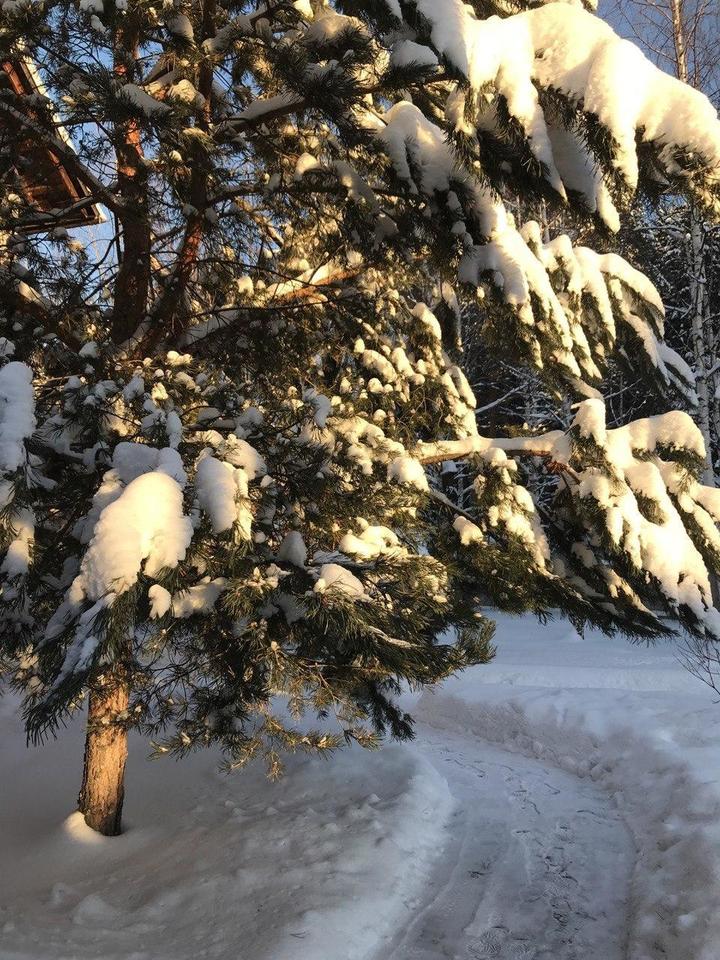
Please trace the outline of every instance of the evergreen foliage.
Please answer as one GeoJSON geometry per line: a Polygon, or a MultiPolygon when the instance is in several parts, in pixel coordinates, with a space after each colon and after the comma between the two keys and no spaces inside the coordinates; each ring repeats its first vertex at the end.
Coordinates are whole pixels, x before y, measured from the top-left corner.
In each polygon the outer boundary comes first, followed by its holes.
{"type": "Polygon", "coordinates": [[[663,340],[663,306],[653,285],[624,260],[517,223],[501,197],[515,194],[603,231],[603,245],[637,189],[682,188],[713,213],[720,198],[720,125],[703,97],[656,72],[643,73],[647,97],[624,114],[616,98],[628,60],[612,60],[612,32],[581,4],[474,3],[475,15],[455,0],[360,0],[251,4],[238,0],[5,2],[0,12],[0,59],[29,58],[40,70],[48,98],[0,94],[4,185],[0,211],[3,328],[0,409],[2,659],[6,674],[23,694],[30,738],[51,732],[109,677],[132,691],[123,724],[147,731],[165,753],[218,742],[232,767],[262,755],[275,775],[286,749],[329,750],[349,739],[371,746],[382,733],[408,737],[412,722],[394,703],[402,683],[427,685],[491,656],[492,629],[481,608],[566,612],[576,621],[645,637],[662,633],[669,615],[703,638],[720,635],[707,572],[720,561],[720,497],[696,482],[703,452],[691,419],[678,413],[608,431],[600,392],[611,355],[621,356],[659,397],[691,389],[691,372],[663,340]],[[493,440],[477,432],[474,397],[461,368],[462,316],[480,310],[486,349],[524,363],[545,382],[558,404],[579,403],[570,431],[493,440]],[[52,146],[108,216],[94,236],[63,229],[63,211],[41,215],[28,197],[23,157],[33,139],[52,146]],[[442,483],[447,460],[471,477],[461,500],[442,483]],[[309,732],[299,718],[307,712],[339,723],[309,732]],[[667,115],[653,107],[653,83],[669,103],[667,115]]]}

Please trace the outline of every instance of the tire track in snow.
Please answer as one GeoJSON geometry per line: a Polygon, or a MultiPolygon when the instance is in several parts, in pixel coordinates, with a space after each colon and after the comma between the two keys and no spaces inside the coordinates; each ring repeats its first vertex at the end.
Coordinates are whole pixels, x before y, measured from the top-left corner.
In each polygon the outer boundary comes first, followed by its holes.
{"type": "Polygon", "coordinates": [[[425,893],[405,924],[376,955],[379,960],[624,960],[630,882],[635,856],[632,837],[605,790],[541,762],[469,738],[419,725],[416,745],[446,778],[457,805],[447,829],[447,841],[438,858],[425,893]]]}

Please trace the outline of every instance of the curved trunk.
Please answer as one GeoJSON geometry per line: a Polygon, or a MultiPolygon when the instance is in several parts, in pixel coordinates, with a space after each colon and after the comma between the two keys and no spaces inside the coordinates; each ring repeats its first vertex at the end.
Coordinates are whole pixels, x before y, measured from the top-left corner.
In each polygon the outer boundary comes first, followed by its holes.
{"type": "Polygon", "coordinates": [[[79,809],[89,827],[106,836],[115,836],[121,834],[121,823],[124,794],[124,776],[127,753],[127,730],[124,721],[118,721],[118,717],[126,711],[129,700],[129,686],[126,681],[114,679],[90,693],[82,786],[78,800],[79,809]]]}

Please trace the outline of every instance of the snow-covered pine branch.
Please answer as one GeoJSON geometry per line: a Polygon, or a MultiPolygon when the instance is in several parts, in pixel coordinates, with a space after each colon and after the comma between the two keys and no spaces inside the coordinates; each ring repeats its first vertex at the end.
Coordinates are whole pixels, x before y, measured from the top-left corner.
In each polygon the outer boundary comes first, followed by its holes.
{"type": "MultiPolygon", "coordinates": [[[[498,16],[480,18],[464,0],[385,0],[390,13],[408,29],[415,43],[426,44],[456,78],[449,91],[445,111],[457,134],[471,142],[482,165],[485,139],[524,143],[525,151],[515,161],[535,160],[537,171],[563,199],[573,191],[614,230],[619,222],[612,193],[635,192],[641,175],[681,181],[700,204],[717,214],[719,198],[720,129],[715,111],[708,98],[658,69],[631,43],[618,37],[609,25],[577,4],[552,2],[516,12],[498,3],[498,16]],[[638,143],[651,149],[642,171],[638,143]],[[567,123],[567,111],[580,113],[572,125],[567,123]]],[[[348,4],[347,8],[360,10],[364,4],[348,4]]]]}
{"type": "Polygon", "coordinates": [[[502,439],[473,436],[461,440],[421,444],[414,452],[417,461],[426,465],[470,458],[480,468],[475,484],[479,502],[486,496],[488,483],[503,487],[499,506],[491,506],[486,515],[480,510],[476,523],[454,521],[462,546],[477,549],[477,561],[484,564],[497,541],[498,530],[525,541],[539,570],[549,577],[560,577],[569,588],[615,615],[630,602],[651,621],[660,610],[683,621],[689,628],[712,639],[720,638],[720,616],[714,606],[711,577],[720,559],[720,490],[699,483],[706,454],[701,433],[688,415],[677,411],[608,430],[602,401],[589,398],[578,405],[571,430],[502,439]],[[518,465],[524,459],[542,461],[557,477],[554,508],[562,520],[562,537],[557,540],[554,515],[549,518],[547,533],[532,498],[518,480],[518,465]],[[640,598],[653,598],[649,609],[640,598]]]}

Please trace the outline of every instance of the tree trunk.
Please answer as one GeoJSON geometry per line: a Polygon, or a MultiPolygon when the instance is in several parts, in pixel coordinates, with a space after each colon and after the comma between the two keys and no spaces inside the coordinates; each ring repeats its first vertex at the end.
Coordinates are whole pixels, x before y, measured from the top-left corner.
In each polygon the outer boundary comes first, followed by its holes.
{"type": "Polygon", "coordinates": [[[117,718],[127,710],[129,699],[129,685],[125,680],[114,678],[90,693],[82,786],[78,801],[80,811],[91,828],[106,836],[118,836],[121,832],[121,823],[124,794],[124,776],[127,753],[127,729],[123,721],[117,718]]]}
{"type": "MultiPolygon", "coordinates": [[[[208,181],[210,170],[205,148],[196,143],[191,148],[190,204],[194,211],[187,219],[184,235],[173,271],[172,283],[166,286],[154,311],[154,324],[148,337],[142,342],[141,347],[145,355],[157,347],[158,343],[169,335],[176,337],[183,333],[189,322],[185,302],[189,285],[197,269],[207,221],[205,215],[208,209],[208,181]]],[[[197,74],[196,85],[203,102],[196,119],[196,127],[206,133],[210,131],[212,118],[212,101],[214,77],[214,65],[211,55],[206,55],[201,62],[197,74]]],[[[215,22],[216,0],[202,0],[202,33],[199,45],[215,37],[215,22]]]]}
{"type": "Polygon", "coordinates": [[[705,261],[705,233],[703,224],[695,208],[691,207],[689,263],[692,322],[692,336],[698,400],[697,420],[706,445],[706,464],[703,476],[703,482],[711,487],[715,485],[712,449],[712,437],[711,426],[713,398],[711,388],[712,378],[707,360],[712,357],[708,342],[711,331],[711,327],[707,299],[707,279],[705,261]]]}
{"type": "MultiPolygon", "coordinates": [[[[132,338],[146,317],[151,275],[151,238],[148,209],[148,180],[143,149],[141,128],[138,120],[130,119],[116,125],[114,134],[119,193],[127,206],[120,217],[122,246],[119,267],[115,278],[114,303],[111,324],[111,336],[114,343],[121,344],[132,338]]],[[[139,27],[131,21],[116,32],[114,73],[120,82],[140,82],[138,65],[139,27]]]]}

